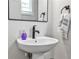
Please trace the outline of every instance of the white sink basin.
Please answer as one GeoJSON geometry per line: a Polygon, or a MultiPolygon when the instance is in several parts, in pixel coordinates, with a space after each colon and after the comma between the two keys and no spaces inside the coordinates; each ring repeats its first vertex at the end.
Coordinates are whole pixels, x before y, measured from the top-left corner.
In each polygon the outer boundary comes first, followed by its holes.
{"type": "Polygon", "coordinates": [[[28,52],[33,53],[46,52],[50,50],[50,49],[55,47],[57,45],[58,41],[58,40],[53,38],[47,37],[38,37],[35,39],[29,38],[25,40],[17,39],[18,47],[23,50],[28,52]]]}

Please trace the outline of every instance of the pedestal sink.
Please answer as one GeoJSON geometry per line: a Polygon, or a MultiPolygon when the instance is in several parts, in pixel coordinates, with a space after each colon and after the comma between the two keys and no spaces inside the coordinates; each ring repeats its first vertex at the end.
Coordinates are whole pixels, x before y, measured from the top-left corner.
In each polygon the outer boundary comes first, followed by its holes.
{"type": "Polygon", "coordinates": [[[18,47],[23,50],[33,54],[32,57],[32,59],[40,59],[44,59],[43,55],[41,58],[40,56],[47,52],[56,46],[58,42],[58,40],[53,38],[47,37],[38,37],[35,39],[29,38],[25,39],[27,40],[17,39],[18,47]],[[40,58],[38,58],[38,57],[39,57],[40,58]]]}

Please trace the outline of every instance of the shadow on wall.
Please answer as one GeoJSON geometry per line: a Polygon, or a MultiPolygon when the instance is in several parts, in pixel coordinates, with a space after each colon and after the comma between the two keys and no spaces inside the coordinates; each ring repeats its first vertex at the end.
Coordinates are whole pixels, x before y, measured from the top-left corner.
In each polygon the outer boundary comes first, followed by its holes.
{"type": "Polygon", "coordinates": [[[14,41],[12,45],[8,48],[8,59],[27,59],[29,58],[25,57],[24,52],[19,50],[18,49],[17,45],[15,44],[18,42],[14,41]]]}

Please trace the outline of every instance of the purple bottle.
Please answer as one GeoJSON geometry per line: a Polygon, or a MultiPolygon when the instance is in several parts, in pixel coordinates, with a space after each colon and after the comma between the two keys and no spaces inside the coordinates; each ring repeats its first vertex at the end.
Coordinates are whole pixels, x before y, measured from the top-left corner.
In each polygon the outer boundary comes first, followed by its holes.
{"type": "Polygon", "coordinates": [[[21,35],[21,39],[24,40],[26,40],[27,36],[27,35],[24,31],[21,35]]]}

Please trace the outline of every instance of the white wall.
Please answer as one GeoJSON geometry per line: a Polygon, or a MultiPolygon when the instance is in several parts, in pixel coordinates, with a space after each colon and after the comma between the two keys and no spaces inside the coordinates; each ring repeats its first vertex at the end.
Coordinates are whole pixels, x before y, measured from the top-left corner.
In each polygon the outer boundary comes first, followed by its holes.
{"type": "Polygon", "coordinates": [[[55,49],[55,59],[70,59],[70,55],[71,51],[70,53],[71,40],[70,39],[68,40],[63,40],[62,37],[61,32],[57,31],[60,29],[58,29],[58,25],[60,20],[60,14],[61,16],[60,12],[62,8],[66,5],[70,5],[70,0],[52,0],[52,29],[53,29],[52,33],[53,37],[59,39],[60,42],[55,49]]]}
{"type": "MultiPolygon", "coordinates": [[[[31,36],[31,30],[32,30],[33,25],[37,25],[36,29],[38,29],[40,31],[40,34],[35,34],[41,36],[41,35],[47,35],[47,36],[51,36],[52,33],[52,25],[51,25],[51,3],[49,4],[49,16],[48,17],[49,18],[47,23],[44,23],[44,22],[29,22],[29,21],[10,21],[10,20],[8,20],[8,57],[9,59],[29,59],[26,56],[24,56],[24,52],[23,51],[18,50],[17,46],[16,46],[16,40],[18,38],[19,34],[20,31],[25,30],[27,32],[28,35],[28,37],[31,36]]],[[[51,1],[50,1],[51,2],[51,1]]]]}

